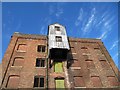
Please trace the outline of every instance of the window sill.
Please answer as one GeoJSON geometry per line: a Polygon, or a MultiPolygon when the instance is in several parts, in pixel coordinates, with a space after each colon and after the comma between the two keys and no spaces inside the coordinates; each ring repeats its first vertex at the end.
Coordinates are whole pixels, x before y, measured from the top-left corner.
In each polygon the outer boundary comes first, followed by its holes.
{"type": "Polygon", "coordinates": [[[15,51],[18,52],[26,53],[26,51],[18,50],[15,51]]]}
{"type": "Polygon", "coordinates": [[[33,87],[33,89],[45,89],[45,87],[33,87]]]}
{"type": "Polygon", "coordinates": [[[37,68],[46,68],[46,66],[44,67],[34,67],[37,68]]]}
{"type": "Polygon", "coordinates": [[[22,68],[24,66],[10,66],[13,67],[17,67],[22,68]]]}

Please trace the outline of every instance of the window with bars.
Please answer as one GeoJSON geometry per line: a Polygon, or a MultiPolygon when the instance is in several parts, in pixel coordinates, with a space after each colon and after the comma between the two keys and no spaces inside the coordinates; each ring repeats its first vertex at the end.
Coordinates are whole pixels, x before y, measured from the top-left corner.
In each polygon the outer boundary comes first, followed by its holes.
{"type": "Polygon", "coordinates": [[[44,77],[42,76],[35,76],[34,79],[34,87],[44,87],[44,77]]]}
{"type": "Polygon", "coordinates": [[[45,50],[46,46],[42,45],[38,45],[37,51],[40,52],[45,52],[45,50]]]}
{"type": "Polygon", "coordinates": [[[37,58],[36,61],[36,67],[45,67],[45,59],[39,58],[37,58]]]}

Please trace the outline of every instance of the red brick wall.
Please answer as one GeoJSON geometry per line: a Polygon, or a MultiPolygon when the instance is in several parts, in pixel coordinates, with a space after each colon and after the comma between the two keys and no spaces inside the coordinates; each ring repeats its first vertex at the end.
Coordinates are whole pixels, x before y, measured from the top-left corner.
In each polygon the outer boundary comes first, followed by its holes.
{"type": "MultiPolygon", "coordinates": [[[[115,65],[113,61],[109,55],[103,44],[100,40],[94,39],[85,39],[69,38],[69,41],[71,49],[68,56],[68,60],[64,62],[63,67],[64,72],[60,74],[56,73],[54,73],[54,65],[52,68],[48,68],[48,73],[49,87],[54,88],[55,88],[55,81],[54,81],[56,77],[64,78],[65,82],[65,87],[71,88],[80,87],[85,87],[89,88],[98,87],[110,87],[116,85],[117,85],[118,81],[117,76],[118,70],[115,65]],[[69,61],[69,68],[67,69],[69,82],[70,83],[70,87],[68,87],[65,73],[66,63],[68,61],[69,61]]],[[[45,78],[45,86],[46,88],[47,68],[46,70],[47,61],[45,61],[45,67],[41,68],[37,67],[35,67],[36,63],[36,58],[46,58],[47,56],[47,48],[45,53],[37,52],[37,46],[40,45],[44,45],[47,47],[47,37],[45,36],[36,35],[14,34],[11,40],[7,50],[2,61],[2,63],[3,73],[2,71],[3,79],[2,88],[9,87],[14,86],[12,87],[27,88],[33,88],[34,82],[34,76],[38,75],[40,76],[44,76],[45,78]],[[9,77],[12,76],[11,78],[9,77]],[[14,82],[12,83],[9,82],[14,82]]]]}
{"type": "MultiPolygon", "coordinates": [[[[46,47],[46,52],[42,53],[41,52],[37,52],[37,46],[40,45],[45,45],[47,48],[47,45],[46,36],[39,36],[35,35],[37,36],[26,35],[14,34],[9,45],[5,55],[4,56],[2,63],[3,65],[4,70],[3,71],[3,76],[5,77],[2,85],[3,88],[7,86],[9,87],[7,88],[11,88],[13,85],[13,88],[19,87],[20,88],[33,88],[34,82],[34,76],[38,75],[43,76],[45,77],[45,81],[46,79],[46,66],[44,67],[42,68],[38,67],[38,68],[34,65],[36,65],[36,58],[46,58],[47,54],[47,49],[46,47]],[[15,75],[19,76],[19,80],[17,77],[9,77],[12,76],[17,76],[15,75]],[[15,82],[19,82],[19,86],[17,83],[15,82]],[[8,82],[8,86],[7,84],[8,82]]],[[[46,81],[45,82],[45,88],[46,86],[46,81]]],[[[46,65],[46,63],[44,64],[46,65]]]]}

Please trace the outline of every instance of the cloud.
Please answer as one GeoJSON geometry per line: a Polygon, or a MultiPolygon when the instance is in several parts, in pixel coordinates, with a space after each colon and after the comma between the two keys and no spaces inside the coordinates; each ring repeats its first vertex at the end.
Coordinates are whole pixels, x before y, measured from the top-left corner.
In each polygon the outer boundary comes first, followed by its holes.
{"type": "Polygon", "coordinates": [[[111,50],[116,46],[117,46],[119,41],[117,39],[113,44],[110,49],[111,50]]]}
{"type": "Polygon", "coordinates": [[[114,60],[117,56],[118,58],[118,51],[113,57],[114,60]]]}
{"type": "Polygon", "coordinates": [[[55,15],[57,16],[55,17],[60,17],[63,13],[63,8],[62,8],[58,6],[57,9],[57,11],[55,15]]]}
{"type": "Polygon", "coordinates": [[[108,31],[106,31],[102,33],[101,36],[98,37],[98,39],[105,39],[107,36],[108,31]]]}
{"type": "Polygon", "coordinates": [[[49,13],[51,16],[54,12],[54,7],[51,5],[49,8],[49,13]]]}
{"type": "Polygon", "coordinates": [[[62,7],[62,5],[65,5],[63,4],[57,4],[57,6],[52,6],[54,5],[49,6],[49,15],[55,15],[58,19],[64,12],[62,11],[64,11],[62,7]]]}
{"type": "Polygon", "coordinates": [[[39,33],[42,34],[46,35],[47,33],[48,32],[46,26],[47,28],[49,24],[50,25],[52,21],[53,20],[49,17],[46,17],[40,22],[39,29],[40,27],[39,31],[40,29],[39,33]],[[41,22],[42,22],[42,23],[41,24],[41,22]]]}
{"type": "Polygon", "coordinates": [[[45,26],[43,25],[40,30],[40,34],[45,34],[45,26]]]}
{"type": "MultiPolygon", "coordinates": [[[[102,40],[106,39],[109,34],[111,33],[112,29],[112,25],[114,25],[113,19],[114,21],[114,16],[109,19],[107,19],[105,18],[109,16],[107,16],[105,17],[99,22],[97,26],[99,27],[103,27],[101,29],[102,34],[98,37],[98,39],[102,39],[102,40]],[[102,24],[102,26],[98,26],[101,24],[102,24]]],[[[116,23],[116,22],[115,21],[115,23],[116,23]]]]}
{"type": "Polygon", "coordinates": [[[75,22],[75,26],[77,26],[81,23],[79,22],[82,21],[83,15],[83,9],[81,8],[78,16],[76,21],[75,22]]]}
{"type": "Polygon", "coordinates": [[[84,34],[87,33],[91,32],[90,31],[90,28],[93,22],[95,17],[96,9],[94,7],[91,12],[91,16],[89,17],[88,21],[83,29],[84,34]],[[89,31],[88,32],[88,30],[89,30],[89,31]]]}
{"type": "Polygon", "coordinates": [[[18,31],[21,27],[22,24],[20,20],[18,24],[16,27],[16,31],[18,31]]]}

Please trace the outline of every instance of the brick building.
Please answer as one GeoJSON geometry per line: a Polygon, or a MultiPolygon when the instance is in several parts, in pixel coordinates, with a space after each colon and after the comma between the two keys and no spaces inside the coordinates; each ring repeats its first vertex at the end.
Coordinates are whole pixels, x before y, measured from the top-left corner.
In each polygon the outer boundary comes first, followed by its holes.
{"type": "MultiPolygon", "coordinates": [[[[28,88],[28,90],[33,89],[44,89],[48,88],[57,89],[61,88],[72,89],[80,88],[84,89],[89,88],[111,88],[118,89],[120,84],[119,85],[118,72],[119,72],[111,57],[101,41],[102,40],[96,39],[89,39],[77,38],[67,37],[69,45],[68,50],[67,50],[63,52],[56,52],[60,50],[57,49],[56,51],[53,50],[49,51],[49,46],[50,48],[48,41],[49,37],[48,36],[38,35],[33,35],[17,33],[14,33],[12,37],[6,52],[2,61],[2,80],[1,89],[12,89],[10,90],[21,88],[28,88]],[[67,56],[65,58],[65,53],[67,56]]],[[[57,37],[59,42],[62,42],[60,38],[57,37]]]]}

